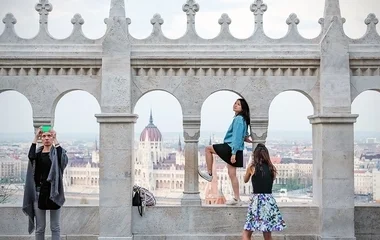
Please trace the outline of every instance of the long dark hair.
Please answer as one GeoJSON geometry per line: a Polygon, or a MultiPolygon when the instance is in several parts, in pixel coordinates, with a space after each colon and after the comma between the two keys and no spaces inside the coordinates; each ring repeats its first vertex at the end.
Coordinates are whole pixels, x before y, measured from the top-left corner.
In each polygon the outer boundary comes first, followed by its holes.
{"type": "Polygon", "coordinates": [[[253,161],[253,165],[255,168],[255,173],[257,169],[260,169],[262,172],[262,166],[263,164],[267,164],[270,170],[272,179],[274,180],[277,174],[277,172],[276,168],[273,164],[270,159],[269,152],[265,145],[261,143],[259,143],[255,149],[254,152],[253,161]]]}
{"type": "Polygon", "coordinates": [[[248,104],[245,99],[241,98],[238,98],[240,99],[236,99],[239,101],[242,108],[242,111],[236,115],[241,115],[249,127],[250,123],[250,112],[248,104]]]}

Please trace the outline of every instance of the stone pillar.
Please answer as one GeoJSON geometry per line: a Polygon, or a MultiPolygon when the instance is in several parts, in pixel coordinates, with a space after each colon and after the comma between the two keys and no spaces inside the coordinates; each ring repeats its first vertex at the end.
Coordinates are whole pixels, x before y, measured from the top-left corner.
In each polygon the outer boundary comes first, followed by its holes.
{"type": "Polygon", "coordinates": [[[184,188],[183,197],[181,201],[181,205],[192,206],[201,206],[201,201],[199,193],[198,163],[198,145],[200,133],[201,116],[193,116],[185,115],[183,118],[184,138],[185,146],[185,171],[184,188]]]}
{"type": "Polygon", "coordinates": [[[133,147],[134,139],[134,124],[139,116],[132,114],[125,114],[119,113],[117,114],[96,114],[97,120],[100,124],[100,145],[99,200],[99,215],[100,219],[99,232],[99,239],[118,239],[120,240],[133,239],[132,230],[132,205],[133,167],[134,151],[133,147]]]}
{"type": "Polygon", "coordinates": [[[354,135],[353,126],[358,115],[348,114],[342,114],[333,116],[319,115],[309,117],[311,124],[313,124],[313,200],[319,207],[319,239],[328,240],[355,240],[354,215],[354,135]]]}
{"type": "Polygon", "coordinates": [[[319,98],[319,109],[314,116],[309,117],[310,121],[313,126],[313,201],[319,205],[319,240],[355,240],[354,213],[354,137],[353,126],[358,116],[351,114],[351,91],[349,49],[349,43],[343,29],[343,21],[340,11],[339,0],[325,0],[323,35],[320,42],[320,50],[321,54],[319,76],[320,93],[319,98]]]}
{"type": "Polygon", "coordinates": [[[132,114],[132,107],[131,86],[132,82],[131,63],[131,48],[127,31],[127,20],[125,14],[124,0],[111,0],[110,14],[107,20],[107,32],[102,44],[103,48],[102,67],[101,108],[102,114],[96,115],[97,119],[100,124],[100,152],[99,207],[99,239],[103,240],[114,239],[124,240],[129,239],[133,239],[132,228],[132,193],[133,179],[134,129],[134,125],[137,119],[137,115],[132,114]]]}
{"type": "Polygon", "coordinates": [[[257,145],[257,144],[261,143],[265,144],[266,143],[268,128],[268,122],[269,122],[267,117],[251,117],[250,121],[251,121],[250,125],[251,129],[251,136],[253,140],[253,152],[257,145]]]}

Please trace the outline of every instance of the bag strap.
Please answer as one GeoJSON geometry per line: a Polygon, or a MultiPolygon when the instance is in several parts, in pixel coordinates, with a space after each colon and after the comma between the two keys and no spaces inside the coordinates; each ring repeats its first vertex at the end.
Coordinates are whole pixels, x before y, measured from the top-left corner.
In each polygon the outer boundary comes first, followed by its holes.
{"type": "Polygon", "coordinates": [[[138,208],[139,213],[142,218],[143,213],[142,210],[142,205],[139,205],[138,208]]]}

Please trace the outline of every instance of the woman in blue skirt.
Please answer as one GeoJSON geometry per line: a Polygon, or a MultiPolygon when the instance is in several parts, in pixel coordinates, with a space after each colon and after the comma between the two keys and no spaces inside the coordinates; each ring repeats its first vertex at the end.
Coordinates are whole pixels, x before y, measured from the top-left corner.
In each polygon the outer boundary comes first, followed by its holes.
{"type": "Polygon", "coordinates": [[[264,144],[258,144],[253,154],[253,161],[248,166],[244,178],[244,182],[246,183],[251,179],[253,190],[253,194],[250,200],[243,233],[243,240],[250,240],[253,232],[257,231],[261,231],[265,240],[272,240],[271,233],[273,231],[282,231],[286,226],[272,193],[273,182],[276,176],[277,171],[270,159],[268,150],[264,144]]]}

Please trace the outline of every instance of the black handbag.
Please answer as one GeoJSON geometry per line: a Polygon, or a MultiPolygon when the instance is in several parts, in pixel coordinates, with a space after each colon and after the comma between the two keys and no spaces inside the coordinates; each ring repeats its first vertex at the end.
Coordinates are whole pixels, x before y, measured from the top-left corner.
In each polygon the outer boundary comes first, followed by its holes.
{"type": "Polygon", "coordinates": [[[142,204],[142,200],[140,195],[140,191],[137,189],[133,189],[132,206],[137,206],[138,208],[138,210],[141,217],[142,215],[142,211],[143,213],[142,208],[143,210],[142,204]]]}
{"type": "Polygon", "coordinates": [[[38,208],[42,210],[55,210],[60,209],[60,206],[58,205],[50,199],[50,183],[46,182],[45,182],[41,184],[38,202],[38,208]]]}

